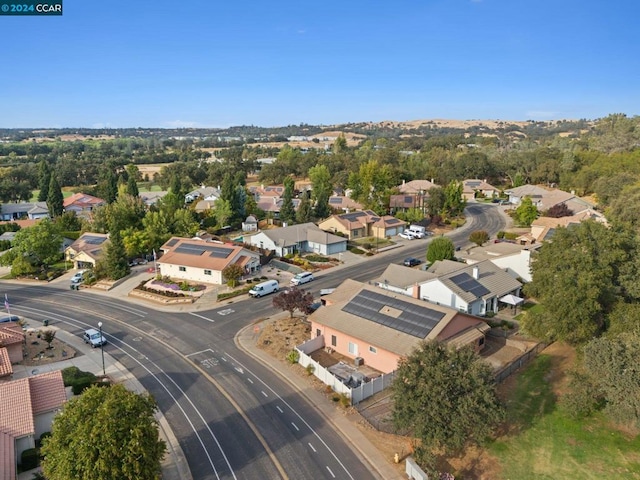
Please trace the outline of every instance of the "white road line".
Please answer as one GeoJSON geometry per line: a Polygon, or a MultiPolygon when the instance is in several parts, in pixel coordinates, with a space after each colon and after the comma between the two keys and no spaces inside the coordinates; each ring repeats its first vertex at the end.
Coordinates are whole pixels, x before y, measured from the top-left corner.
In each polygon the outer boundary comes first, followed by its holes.
{"type": "Polygon", "coordinates": [[[247,378],[247,379],[252,385],[254,383],[252,379],[251,378],[247,378]]]}
{"type": "Polygon", "coordinates": [[[213,353],[215,352],[211,349],[206,349],[201,351],[195,352],[184,356],[187,357],[187,358],[194,355],[198,355],[204,353],[209,353],[207,352],[213,353]]]}
{"type": "Polygon", "coordinates": [[[277,410],[282,414],[284,413],[282,409],[278,406],[276,406],[277,410]]]}
{"type": "Polygon", "coordinates": [[[299,427],[297,427],[297,425],[293,422],[291,422],[291,423],[296,430],[299,431],[300,431],[299,427]]]}
{"type": "MultiPolygon", "coordinates": [[[[168,394],[173,399],[174,403],[182,413],[194,432],[209,461],[216,478],[220,479],[220,476],[210,455],[201,437],[190,418],[185,411],[176,398],[167,387],[148,367],[142,364],[139,360],[119,346],[113,343],[114,339],[137,353],[141,352],[125,342],[110,334],[103,332],[106,338],[112,337],[111,346],[119,350],[125,355],[138,364],[151,375],[168,394]]],[[[148,361],[155,367],[180,391],[181,395],[190,405],[203,423],[213,439],[222,455],[233,478],[237,480],[235,473],[217,438],[204,418],[185,391],[181,389],[171,377],[154,362],[148,361]]],[[[46,317],[59,317],[67,320],[58,320],[75,328],[90,327],[90,324],[62,315],[28,307],[22,307],[18,308],[12,307],[16,310],[31,310],[40,314],[46,317]]]]}
{"type": "Polygon", "coordinates": [[[333,478],[336,478],[335,474],[332,471],[329,466],[326,466],[327,469],[333,478]]]}
{"type": "Polygon", "coordinates": [[[264,391],[262,391],[260,392],[264,395],[264,396],[268,398],[267,392],[266,394],[264,391]]]}
{"type": "MultiPolygon", "coordinates": [[[[313,434],[320,442],[331,454],[336,461],[342,468],[350,480],[355,480],[346,467],[340,460],[335,453],[320,436],[302,416],[285,400],[272,388],[250,370],[245,367],[246,370],[258,381],[265,386],[266,390],[271,391],[273,395],[289,408],[289,409],[313,434]]],[[[225,353],[225,354],[242,366],[242,363],[234,359],[232,355],[225,353]]]]}
{"type": "Polygon", "coordinates": [[[191,312],[189,312],[189,314],[200,318],[208,321],[212,323],[215,323],[215,320],[211,319],[208,318],[198,314],[191,312]]]}
{"type": "Polygon", "coordinates": [[[235,367],[233,368],[241,374],[245,373],[243,372],[245,371],[241,368],[239,367],[235,367]]]}
{"type": "Polygon", "coordinates": [[[227,359],[223,357],[220,357],[221,360],[225,362],[227,362],[227,359]]]}
{"type": "Polygon", "coordinates": [[[310,442],[308,444],[311,449],[312,449],[314,453],[317,453],[316,449],[313,446],[310,442]]]}

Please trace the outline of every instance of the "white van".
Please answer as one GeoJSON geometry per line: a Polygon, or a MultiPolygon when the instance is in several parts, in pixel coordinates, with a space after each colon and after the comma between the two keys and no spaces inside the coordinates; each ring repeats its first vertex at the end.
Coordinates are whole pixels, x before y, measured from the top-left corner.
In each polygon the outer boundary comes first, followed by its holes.
{"type": "Polygon", "coordinates": [[[314,280],[314,277],[312,273],[308,272],[305,272],[297,274],[290,281],[291,285],[296,286],[310,282],[314,280]]]}
{"type": "Polygon", "coordinates": [[[248,293],[252,297],[257,298],[272,293],[279,291],[279,284],[277,280],[269,280],[258,284],[253,287],[248,293]]]}
{"type": "Polygon", "coordinates": [[[422,238],[426,235],[426,231],[425,227],[417,225],[410,225],[408,232],[416,238],[422,238]]]}

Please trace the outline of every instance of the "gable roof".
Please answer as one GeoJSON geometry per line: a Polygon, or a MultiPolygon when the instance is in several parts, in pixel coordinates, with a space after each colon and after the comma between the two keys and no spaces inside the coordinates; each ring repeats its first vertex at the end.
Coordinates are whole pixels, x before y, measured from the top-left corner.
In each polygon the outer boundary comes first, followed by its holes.
{"type": "Polygon", "coordinates": [[[463,193],[473,193],[478,190],[482,191],[487,190],[492,190],[497,191],[499,190],[486,182],[487,181],[476,179],[468,179],[463,181],[463,193]]]}
{"type": "Polygon", "coordinates": [[[376,281],[376,283],[383,285],[388,285],[405,289],[412,286],[437,277],[435,274],[424,270],[407,267],[403,265],[394,264],[390,264],[376,281]]]}
{"type": "Polygon", "coordinates": [[[13,370],[9,355],[9,353],[7,349],[3,347],[0,347],[0,378],[12,375],[13,374],[13,370]]]}
{"type": "Polygon", "coordinates": [[[15,440],[11,435],[4,433],[0,429],[0,478],[5,479],[16,479],[16,467],[15,440]]]}
{"type": "Polygon", "coordinates": [[[221,190],[215,187],[209,187],[203,186],[188,193],[185,195],[194,198],[214,196],[218,198],[221,196],[221,190]]]}
{"type": "Polygon", "coordinates": [[[97,259],[100,255],[102,251],[104,242],[108,240],[109,234],[93,233],[88,232],[83,234],[67,248],[78,252],[82,252],[94,259],[97,259]]]}
{"type": "Polygon", "coordinates": [[[66,394],[61,370],[53,371],[31,377],[29,379],[33,415],[37,415],[55,410],[66,402],[66,394]]]}
{"type": "Polygon", "coordinates": [[[437,275],[437,279],[458,296],[468,303],[479,299],[489,298],[495,296],[502,296],[522,287],[521,283],[488,259],[471,265],[447,260],[437,261],[427,270],[437,275]],[[478,271],[478,279],[474,278],[474,271],[477,267],[478,271]]]}
{"type": "Polygon", "coordinates": [[[0,346],[7,346],[23,342],[24,336],[21,326],[16,322],[8,322],[0,325],[0,346]]]}
{"type": "Polygon", "coordinates": [[[370,345],[378,347],[401,356],[406,356],[424,340],[436,339],[446,326],[455,318],[471,319],[471,323],[480,325],[485,322],[450,308],[432,304],[399,294],[394,294],[382,289],[348,279],[339,286],[334,293],[325,297],[327,305],[311,314],[311,321],[328,327],[358,339],[370,345]]]}
{"type": "Polygon", "coordinates": [[[325,232],[313,223],[309,223],[299,224],[271,230],[264,230],[262,233],[276,245],[280,247],[285,247],[295,245],[300,242],[309,241],[316,243],[327,245],[337,243],[346,242],[345,238],[325,232]]]}
{"type": "Polygon", "coordinates": [[[234,263],[244,265],[252,259],[259,259],[259,254],[255,253],[240,246],[231,245],[220,242],[211,242],[199,239],[190,239],[178,237],[172,237],[160,248],[165,254],[156,262],[159,264],[169,264],[176,265],[221,271],[228,266],[234,263]]]}
{"type": "Polygon", "coordinates": [[[18,203],[5,203],[1,205],[1,213],[6,215],[13,214],[26,213],[31,215],[36,214],[48,213],[48,208],[46,202],[22,202],[18,203]]]}
{"type": "Polygon", "coordinates": [[[332,218],[336,220],[350,231],[352,230],[361,228],[369,224],[379,227],[384,227],[384,228],[402,225],[406,225],[407,223],[390,215],[381,216],[370,210],[363,210],[334,215],[328,218],[332,218]]]}
{"type": "Polygon", "coordinates": [[[106,203],[103,199],[90,195],[82,193],[76,193],[68,197],[63,200],[63,206],[66,208],[72,206],[80,208],[84,210],[87,209],[91,209],[98,206],[103,205],[106,203]]]}
{"type": "Polygon", "coordinates": [[[577,214],[585,210],[594,208],[590,203],[578,197],[574,194],[557,189],[548,188],[530,184],[505,190],[506,194],[520,198],[530,197],[535,205],[541,210],[547,210],[556,205],[565,203],[570,210],[577,214]]]}
{"type": "Polygon", "coordinates": [[[362,205],[349,197],[342,195],[331,195],[328,200],[329,206],[334,209],[347,209],[345,208],[354,209],[362,209],[362,205]]]}

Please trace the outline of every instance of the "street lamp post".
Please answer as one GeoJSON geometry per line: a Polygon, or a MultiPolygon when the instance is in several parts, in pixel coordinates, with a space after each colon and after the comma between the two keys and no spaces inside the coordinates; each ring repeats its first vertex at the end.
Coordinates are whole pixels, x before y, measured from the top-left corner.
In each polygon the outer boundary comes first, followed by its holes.
{"type": "Polygon", "coordinates": [[[103,376],[103,377],[106,376],[105,368],[104,355],[104,351],[103,347],[104,345],[102,333],[102,321],[98,322],[100,338],[101,354],[102,358],[103,376]]]}

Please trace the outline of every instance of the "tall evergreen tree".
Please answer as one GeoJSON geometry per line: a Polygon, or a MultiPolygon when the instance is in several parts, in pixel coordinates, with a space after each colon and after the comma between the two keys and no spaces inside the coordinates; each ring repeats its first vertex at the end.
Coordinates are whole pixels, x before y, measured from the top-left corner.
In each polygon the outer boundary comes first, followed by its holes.
{"type": "Polygon", "coordinates": [[[109,279],[116,280],[124,277],[129,274],[130,270],[127,259],[125,246],[120,233],[117,229],[113,229],[110,233],[108,242],[105,248],[104,264],[103,266],[105,274],[109,279]]]}
{"type": "Polygon", "coordinates": [[[46,202],[48,198],[49,185],[51,180],[51,170],[48,163],[43,159],[39,164],[39,189],[38,202],[46,202]]]}
{"type": "Polygon", "coordinates": [[[296,221],[299,223],[306,223],[311,221],[312,209],[309,197],[309,191],[304,191],[301,195],[301,201],[297,212],[296,213],[296,221]]]}
{"type": "Polygon", "coordinates": [[[321,191],[316,198],[316,203],[314,209],[314,214],[316,218],[323,219],[327,217],[331,214],[331,212],[328,202],[329,198],[326,191],[321,191]]]}
{"type": "Polygon", "coordinates": [[[283,222],[287,222],[289,225],[295,221],[295,210],[293,202],[294,185],[294,181],[292,177],[287,177],[284,181],[285,189],[282,198],[282,205],[280,209],[280,218],[283,222]]]}
{"type": "Polygon", "coordinates": [[[127,181],[127,193],[130,195],[134,197],[138,197],[139,195],[139,190],[137,184],[137,183],[134,177],[130,175],[127,181]]]}
{"type": "Polygon", "coordinates": [[[107,167],[103,174],[103,179],[101,183],[101,194],[106,202],[110,204],[116,200],[118,192],[118,179],[115,173],[111,167],[107,167]]]}
{"type": "Polygon", "coordinates": [[[54,218],[62,215],[64,209],[63,202],[63,195],[59,184],[55,175],[51,175],[50,183],[48,189],[47,204],[50,216],[54,218]]]}

